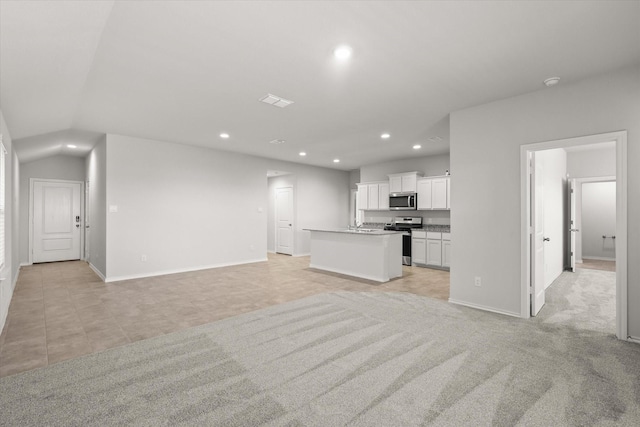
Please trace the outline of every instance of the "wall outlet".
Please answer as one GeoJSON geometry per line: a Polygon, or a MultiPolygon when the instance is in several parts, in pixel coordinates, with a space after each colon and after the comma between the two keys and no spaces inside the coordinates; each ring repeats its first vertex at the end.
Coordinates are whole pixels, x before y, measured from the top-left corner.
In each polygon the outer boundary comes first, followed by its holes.
{"type": "Polygon", "coordinates": [[[147,260],[147,256],[146,254],[142,254],[141,256],[141,260],[142,262],[146,262],[147,260]]]}
{"type": "Polygon", "coordinates": [[[476,287],[480,287],[482,283],[481,277],[477,276],[476,276],[474,280],[474,284],[476,287]]]}

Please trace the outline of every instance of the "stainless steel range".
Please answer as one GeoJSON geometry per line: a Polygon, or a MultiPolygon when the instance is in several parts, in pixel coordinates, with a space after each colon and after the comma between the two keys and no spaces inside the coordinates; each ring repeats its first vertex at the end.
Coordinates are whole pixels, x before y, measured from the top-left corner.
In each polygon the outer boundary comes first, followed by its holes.
{"type": "Polygon", "coordinates": [[[405,265],[411,265],[411,229],[422,228],[423,224],[423,217],[395,217],[392,223],[386,223],[384,229],[387,230],[403,231],[403,240],[402,263],[405,265]]]}

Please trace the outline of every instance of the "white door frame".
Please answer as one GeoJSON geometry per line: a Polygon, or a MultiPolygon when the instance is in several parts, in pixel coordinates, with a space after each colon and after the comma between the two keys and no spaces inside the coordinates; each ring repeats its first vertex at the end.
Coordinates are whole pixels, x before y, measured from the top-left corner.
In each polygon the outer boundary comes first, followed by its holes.
{"type": "Polygon", "coordinates": [[[520,150],[521,168],[521,318],[530,318],[530,272],[531,268],[530,235],[530,165],[528,159],[530,152],[551,149],[616,141],[616,249],[616,335],[619,339],[628,340],[627,291],[627,130],[608,133],[521,145],[520,150]]]}
{"type": "MultiPolygon", "coordinates": [[[[30,178],[29,203],[29,231],[28,264],[33,265],[33,239],[34,235],[33,231],[34,213],[34,183],[38,182],[59,183],[80,184],[80,217],[84,219],[84,182],[82,181],[35,178],[30,178]]],[[[85,261],[84,250],[84,228],[82,225],[80,235],[80,259],[85,261]]]]}

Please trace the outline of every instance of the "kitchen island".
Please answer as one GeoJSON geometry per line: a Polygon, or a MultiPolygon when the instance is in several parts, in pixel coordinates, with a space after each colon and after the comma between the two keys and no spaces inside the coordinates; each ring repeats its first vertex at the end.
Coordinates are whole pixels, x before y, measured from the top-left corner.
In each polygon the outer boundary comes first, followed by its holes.
{"type": "Polygon", "coordinates": [[[311,254],[310,267],[316,269],[338,273],[380,282],[386,282],[394,278],[402,276],[402,232],[373,229],[307,229],[311,235],[311,254]]]}

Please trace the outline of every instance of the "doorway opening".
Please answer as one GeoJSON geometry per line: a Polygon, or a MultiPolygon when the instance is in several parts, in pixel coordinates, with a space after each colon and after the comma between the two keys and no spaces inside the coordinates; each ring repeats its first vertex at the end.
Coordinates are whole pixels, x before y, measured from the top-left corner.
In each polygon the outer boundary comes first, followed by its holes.
{"type": "MultiPolygon", "coordinates": [[[[541,214],[543,208],[536,196],[536,189],[545,186],[536,174],[542,172],[536,165],[535,157],[547,150],[562,149],[569,151],[578,147],[609,143],[615,143],[615,179],[616,183],[615,196],[615,243],[616,247],[615,254],[616,269],[615,278],[615,332],[618,339],[628,339],[627,328],[627,245],[626,238],[627,234],[626,191],[627,186],[626,141],[626,130],[611,133],[529,144],[521,146],[521,310],[521,317],[528,318],[535,315],[544,304],[546,283],[544,277],[545,271],[544,256],[545,244],[550,241],[544,230],[544,218],[541,214]]],[[[570,223],[565,221],[565,231],[570,232],[570,223]]],[[[566,238],[568,246],[572,239],[566,238]]]]}
{"type": "Polygon", "coordinates": [[[29,215],[29,263],[51,262],[77,260],[83,259],[84,230],[83,223],[84,218],[83,181],[75,181],[39,179],[31,178],[29,200],[30,204],[29,215]]]}
{"type": "Polygon", "coordinates": [[[268,179],[269,207],[267,238],[267,244],[268,252],[289,255],[293,256],[296,252],[295,204],[294,201],[295,175],[289,172],[270,170],[267,174],[268,179]]]}

